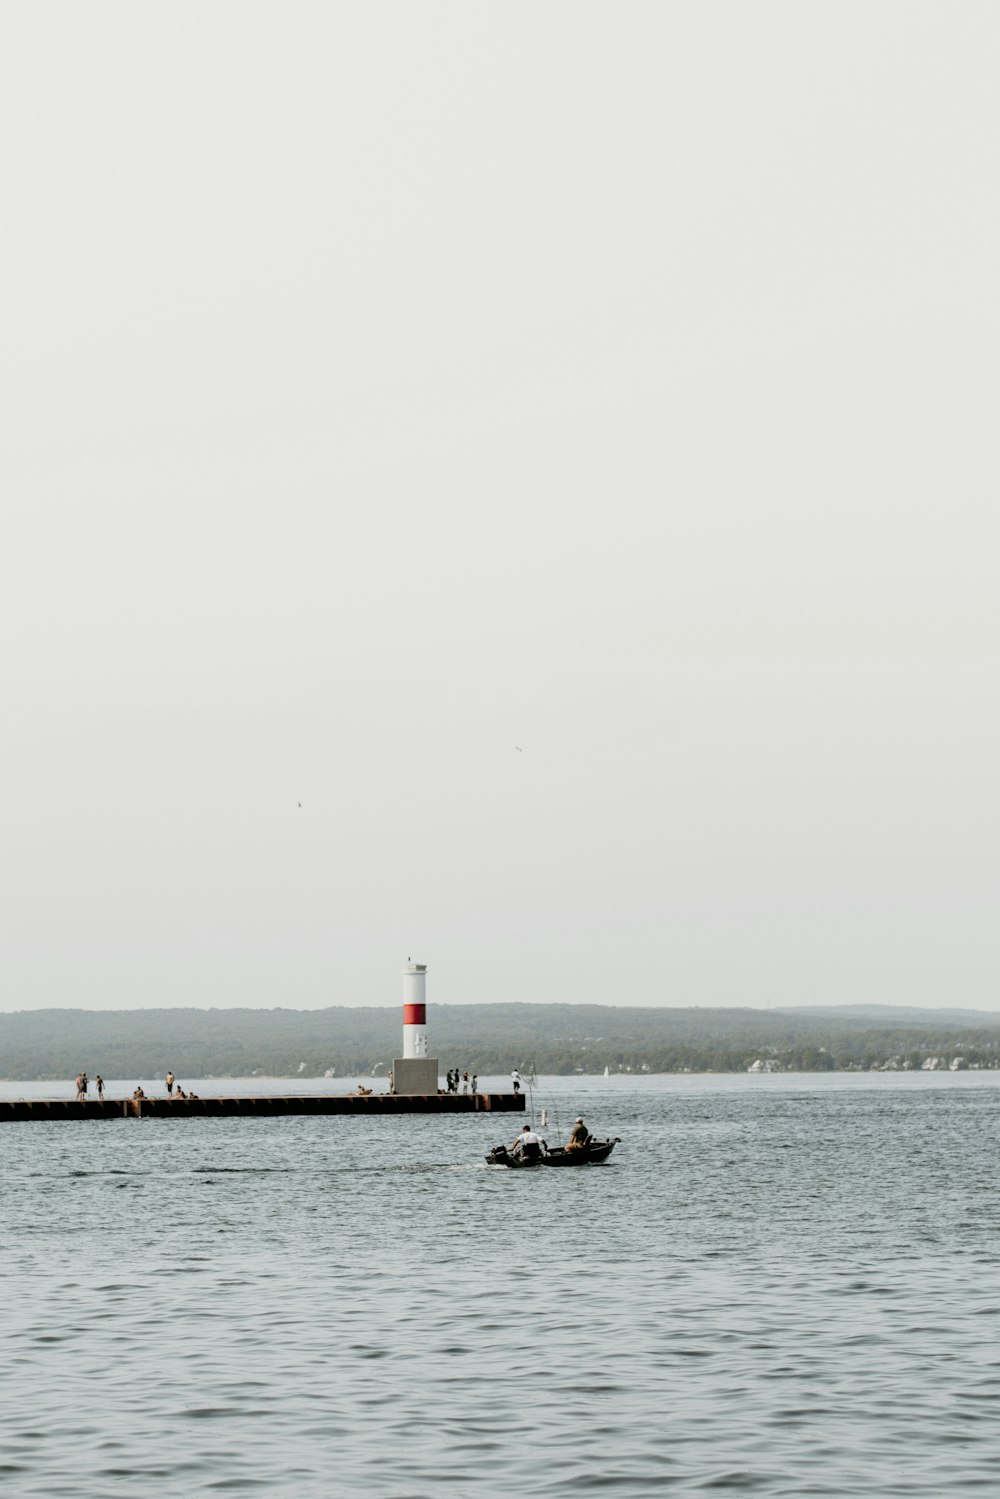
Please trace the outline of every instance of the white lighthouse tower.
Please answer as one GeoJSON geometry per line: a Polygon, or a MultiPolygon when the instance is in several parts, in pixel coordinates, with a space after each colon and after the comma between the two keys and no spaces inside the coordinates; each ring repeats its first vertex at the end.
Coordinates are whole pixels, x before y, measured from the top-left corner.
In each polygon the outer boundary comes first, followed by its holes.
{"type": "Polygon", "coordinates": [[[426,1002],[426,965],[410,962],[403,971],[403,1059],[427,1057],[426,1002]]]}
{"type": "Polygon", "coordinates": [[[403,971],[403,1056],[394,1060],[392,1072],[392,1092],[401,1095],[436,1096],[438,1091],[438,1059],[429,1056],[426,1017],[426,979],[427,965],[409,961],[403,971]]]}

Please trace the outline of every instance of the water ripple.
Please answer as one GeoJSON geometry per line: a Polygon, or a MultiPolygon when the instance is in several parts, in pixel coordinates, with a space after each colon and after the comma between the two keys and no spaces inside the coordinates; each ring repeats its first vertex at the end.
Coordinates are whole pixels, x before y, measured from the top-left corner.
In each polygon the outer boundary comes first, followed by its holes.
{"type": "Polygon", "coordinates": [[[686,1092],[672,1079],[600,1097],[589,1116],[625,1138],[603,1172],[490,1172],[482,1156],[507,1130],[487,1118],[205,1120],[122,1122],[83,1132],[60,1123],[3,1126],[5,1235],[0,1271],[0,1477],[16,1495],[133,1495],[148,1482],[162,1495],[238,1491],[317,1498],[355,1486],[374,1496],[648,1494],[884,1499],[988,1493],[1000,1458],[994,1411],[1000,1394],[995,1177],[997,1089],[830,1089],[805,1079],[794,1093],[719,1079],[714,1092],[686,1092]]]}

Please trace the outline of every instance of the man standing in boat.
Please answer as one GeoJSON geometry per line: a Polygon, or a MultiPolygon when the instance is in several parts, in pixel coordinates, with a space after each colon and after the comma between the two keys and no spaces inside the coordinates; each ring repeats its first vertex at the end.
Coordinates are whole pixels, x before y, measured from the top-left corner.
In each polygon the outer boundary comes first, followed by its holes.
{"type": "Polygon", "coordinates": [[[514,1142],[512,1147],[513,1153],[525,1160],[534,1160],[541,1157],[544,1147],[544,1142],[531,1126],[525,1123],[520,1134],[514,1142]]]}

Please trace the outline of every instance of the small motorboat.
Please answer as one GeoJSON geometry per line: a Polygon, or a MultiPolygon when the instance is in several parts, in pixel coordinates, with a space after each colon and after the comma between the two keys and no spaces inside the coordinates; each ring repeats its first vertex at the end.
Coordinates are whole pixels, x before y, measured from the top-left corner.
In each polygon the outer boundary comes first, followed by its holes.
{"type": "Polygon", "coordinates": [[[572,1167],[606,1162],[621,1137],[603,1141],[590,1140],[585,1146],[574,1149],[561,1147],[534,1155],[522,1156],[503,1145],[494,1148],[486,1158],[487,1164],[517,1169],[525,1169],[539,1166],[560,1167],[572,1167]]]}

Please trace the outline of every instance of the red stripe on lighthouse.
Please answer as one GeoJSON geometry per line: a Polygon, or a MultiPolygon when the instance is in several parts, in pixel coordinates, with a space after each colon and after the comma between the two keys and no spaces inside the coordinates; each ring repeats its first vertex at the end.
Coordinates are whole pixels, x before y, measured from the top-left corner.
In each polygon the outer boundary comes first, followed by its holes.
{"type": "Polygon", "coordinates": [[[426,1021],[424,1004],[404,1004],[403,1009],[404,1010],[403,1021],[404,1025],[424,1025],[426,1021]]]}

